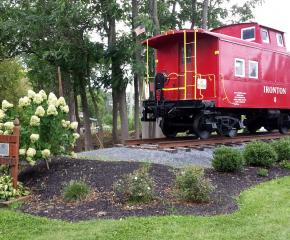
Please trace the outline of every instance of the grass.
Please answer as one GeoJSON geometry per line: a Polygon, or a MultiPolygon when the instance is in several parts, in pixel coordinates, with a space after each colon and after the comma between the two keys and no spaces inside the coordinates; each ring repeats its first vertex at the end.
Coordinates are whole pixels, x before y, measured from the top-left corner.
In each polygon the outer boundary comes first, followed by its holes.
{"type": "Polygon", "coordinates": [[[265,183],[242,193],[239,200],[241,210],[233,214],[210,217],[179,216],[137,218],[131,218],[120,220],[98,220],[75,223],[49,220],[44,218],[34,217],[11,210],[0,209],[0,239],[10,240],[15,239],[20,240],[29,239],[46,240],[53,239],[64,240],[68,239],[78,240],[83,239],[88,240],[107,239],[167,239],[224,240],[290,240],[290,177],[285,177],[280,179],[265,183]]]}

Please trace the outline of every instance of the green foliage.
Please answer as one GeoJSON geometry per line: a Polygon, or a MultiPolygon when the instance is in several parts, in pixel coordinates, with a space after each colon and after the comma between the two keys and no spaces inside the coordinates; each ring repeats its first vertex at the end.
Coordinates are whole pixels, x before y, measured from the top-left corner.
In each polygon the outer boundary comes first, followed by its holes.
{"type": "Polygon", "coordinates": [[[21,125],[20,140],[20,148],[19,153],[21,159],[26,160],[33,166],[38,159],[46,159],[53,155],[58,155],[69,154],[73,148],[76,141],[79,136],[75,131],[77,128],[77,122],[72,122],[66,121],[69,109],[63,97],[58,99],[53,93],[50,93],[48,97],[44,91],[36,93],[31,90],[28,91],[28,95],[20,99],[18,105],[14,107],[13,105],[6,101],[2,101],[2,109],[0,109],[0,134],[6,135],[11,134],[14,126],[12,121],[17,118],[19,119],[21,125]]]}
{"type": "Polygon", "coordinates": [[[212,192],[214,188],[208,179],[205,178],[204,174],[204,170],[201,168],[189,167],[191,168],[186,168],[180,171],[176,178],[176,184],[177,196],[181,199],[188,201],[195,202],[205,202],[209,201],[210,197],[210,193],[212,192]]]}
{"type": "Polygon", "coordinates": [[[263,168],[259,168],[257,171],[257,175],[260,177],[267,177],[269,173],[268,169],[263,168]]]}
{"type": "Polygon", "coordinates": [[[280,162],[286,160],[290,160],[290,139],[288,138],[284,138],[277,140],[273,141],[271,145],[275,150],[278,156],[278,162],[280,162]]]}
{"type": "Polygon", "coordinates": [[[18,182],[17,189],[13,188],[13,185],[11,176],[7,175],[3,175],[1,176],[0,177],[0,200],[9,201],[7,200],[15,199],[15,198],[28,195],[29,193],[23,186],[20,182],[18,182]]]}
{"type": "Polygon", "coordinates": [[[222,172],[232,172],[241,171],[243,168],[245,163],[241,151],[237,149],[221,146],[223,147],[216,148],[213,154],[213,161],[212,163],[215,170],[222,172]]]}
{"type": "Polygon", "coordinates": [[[278,157],[277,154],[273,148],[270,144],[263,142],[255,141],[246,145],[244,152],[244,157],[246,161],[247,164],[255,166],[265,167],[269,167],[273,165],[277,160],[278,157]]]}
{"type": "Polygon", "coordinates": [[[127,201],[134,202],[148,202],[152,200],[153,200],[154,195],[153,186],[153,181],[149,173],[149,167],[145,166],[137,170],[130,174],[123,176],[123,178],[118,181],[114,183],[114,191],[115,191],[117,195],[121,195],[125,197],[127,201]]]}
{"type": "Polygon", "coordinates": [[[24,69],[19,61],[18,61],[14,59],[12,60],[8,60],[0,61],[0,102],[1,102],[5,99],[15,104],[20,96],[24,95],[28,87],[28,85],[25,78],[25,73],[24,69]]]}
{"type": "Polygon", "coordinates": [[[288,169],[290,170],[290,161],[288,160],[283,160],[280,164],[283,168],[288,169]]]}
{"type": "Polygon", "coordinates": [[[64,199],[68,201],[71,201],[82,200],[86,198],[90,191],[90,189],[88,185],[85,182],[81,181],[71,181],[65,186],[64,191],[64,199]]]}

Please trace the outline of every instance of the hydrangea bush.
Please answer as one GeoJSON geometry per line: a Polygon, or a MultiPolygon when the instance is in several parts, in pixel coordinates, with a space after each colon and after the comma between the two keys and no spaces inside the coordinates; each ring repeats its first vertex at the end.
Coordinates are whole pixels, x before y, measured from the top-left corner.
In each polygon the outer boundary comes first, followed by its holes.
{"type": "Polygon", "coordinates": [[[75,155],[72,151],[77,139],[79,138],[79,134],[75,132],[78,126],[78,122],[73,122],[67,121],[68,117],[69,108],[64,98],[63,97],[57,98],[52,92],[48,95],[42,90],[37,93],[29,89],[27,96],[20,98],[18,106],[14,106],[6,100],[3,101],[0,111],[0,134],[7,135],[12,134],[14,125],[13,123],[14,119],[18,118],[21,126],[20,147],[19,152],[21,160],[26,160],[29,164],[34,165],[37,160],[42,159],[47,159],[54,155],[75,155]]]}

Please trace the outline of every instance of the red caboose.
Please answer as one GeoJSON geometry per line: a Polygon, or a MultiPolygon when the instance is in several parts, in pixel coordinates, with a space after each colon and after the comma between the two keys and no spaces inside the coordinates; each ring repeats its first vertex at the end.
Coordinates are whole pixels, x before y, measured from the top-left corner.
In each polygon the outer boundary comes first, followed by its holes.
{"type": "MultiPolygon", "coordinates": [[[[236,135],[237,131],[245,125],[251,133],[264,126],[267,130],[279,129],[281,133],[287,133],[290,126],[290,97],[288,93],[290,89],[290,55],[286,49],[283,32],[254,23],[243,23],[221,27],[208,32],[202,29],[186,30],[172,30],[146,40],[144,44],[156,50],[156,75],[154,79],[154,99],[144,101],[143,121],[154,121],[158,118],[162,118],[160,126],[165,136],[174,136],[179,132],[184,132],[196,134],[201,138],[206,138],[215,131],[223,135],[232,136],[236,135]],[[242,123],[242,114],[247,118],[242,123]]],[[[149,82],[148,67],[148,59],[147,62],[147,79],[149,82]]]]}

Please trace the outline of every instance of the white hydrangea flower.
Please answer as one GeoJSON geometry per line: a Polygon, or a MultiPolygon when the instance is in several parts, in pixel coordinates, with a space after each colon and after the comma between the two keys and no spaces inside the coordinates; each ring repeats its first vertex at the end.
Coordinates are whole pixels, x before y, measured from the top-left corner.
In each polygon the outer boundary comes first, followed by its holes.
{"type": "Polygon", "coordinates": [[[45,91],[44,90],[40,90],[39,93],[42,97],[45,101],[47,99],[47,95],[45,91]]]}
{"type": "Polygon", "coordinates": [[[30,120],[30,125],[33,126],[39,126],[40,124],[40,118],[37,116],[33,115],[30,120]]]}
{"type": "Polygon", "coordinates": [[[68,105],[64,105],[66,106],[60,106],[61,111],[64,111],[62,112],[68,113],[69,112],[69,108],[68,105]]]}
{"type": "Polygon", "coordinates": [[[65,147],[64,146],[60,146],[61,151],[64,152],[65,152],[65,147]]]}
{"type": "Polygon", "coordinates": [[[37,163],[30,157],[27,157],[26,159],[28,163],[32,166],[33,166],[37,163]]]}
{"type": "Polygon", "coordinates": [[[43,159],[44,157],[45,159],[50,157],[51,153],[49,149],[45,149],[41,151],[43,159]]]}
{"type": "Polygon", "coordinates": [[[11,135],[12,132],[8,130],[7,130],[3,132],[3,135],[11,135]]]}
{"type": "Polygon", "coordinates": [[[29,157],[33,158],[36,154],[36,150],[33,148],[28,148],[28,149],[26,153],[27,157],[29,157]]]}
{"type": "Polygon", "coordinates": [[[70,128],[74,130],[76,130],[78,127],[78,122],[71,122],[70,124],[70,128]]]}
{"type": "Polygon", "coordinates": [[[26,154],[26,149],[19,149],[19,155],[23,155],[22,156],[26,154]]]}
{"type": "Polygon", "coordinates": [[[37,104],[41,104],[43,102],[43,98],[41,94],[37,93],[37,95],[36,93],[33,99],[33,102],[37,104]]]}
{"type": "Polygon", "coordinates": [[[65,106],[66,105],[66,101],[65,101],[64,97],[60,97],[57,101],[57,106],[65,106]]]}
{"type": "Polygon", "coordinates": [[[70,155],[72,158],[76,158],[77,157],[76,153],[72,151],[70,154],[70,155]]]}
{"type": "Polygon", "coordinates": [[[0,120],[1,120],[5,117],[5,113],[1,108],[0,110],[0,120]]]}
{"type": "Polygon", "coordinates": [[[4,135],[4,133],[1,129],[0,131],[0,135],[4,135]]]}
{"type": "Polygon", "coordinates": [[[4,112],[8,110],[8,109],[13,107],[14,105],[10,103],[6,100],[3,100],[2,103],[2,109],[4,112]]]}
{"type": "Polygon", "coordinates": [[[30,99],[33,99],[35,97],[36,93],[32,90],[28,90],[28,94],[27,94],[30,99]]]}
{"type": "Polygon", "coordinates": [[[32,143],[34,143],[39,140],[39,134],[31,134],[30,139],[32,143]]]}
{"type": "Polygon", "coordinates": [[[51,115],[54,116],[58,115],[57,109],[56,109],[55,105],[51,104],[48,106],[47,113],[47,115],[51,115]]]}
{"type": "Polygon", "coordinates": [[[30,105],[31,101],[29,97],[26,96],[19,99],[19,107],[26,107],[30,105]]]}
{"type": "Polygon", "coordinates": [[[4,124],[4,128],[7,130],[13,130],[14,124],[13,122],[7,122],[5,123],[4,124]]]}
{"type": "Polygon", "coordinates": [[[80,134],[76,133],[73,133],[73,136],[75,140],[79,139],[80,138],[80,134]]]}
{"type": "Polygon", "coordinates": [[[67,121],[63,119],[61,122],[63,128],[67,128],[70,127],[70,121],[67,121]]]}
{"type": "Polygon", "coordinates": [[[38,106],[35,112],[35,115],[39,117],[43,117],[45,114],[45,110],[42,106],[38,106]]]}
{"type": "Polygon", "coordinates": [[[57,106],[58,99],[57,98],[55,94],[54,93],[50,93],[48,97],[48,103],[49,105],[53,105],[57,106]]]}

